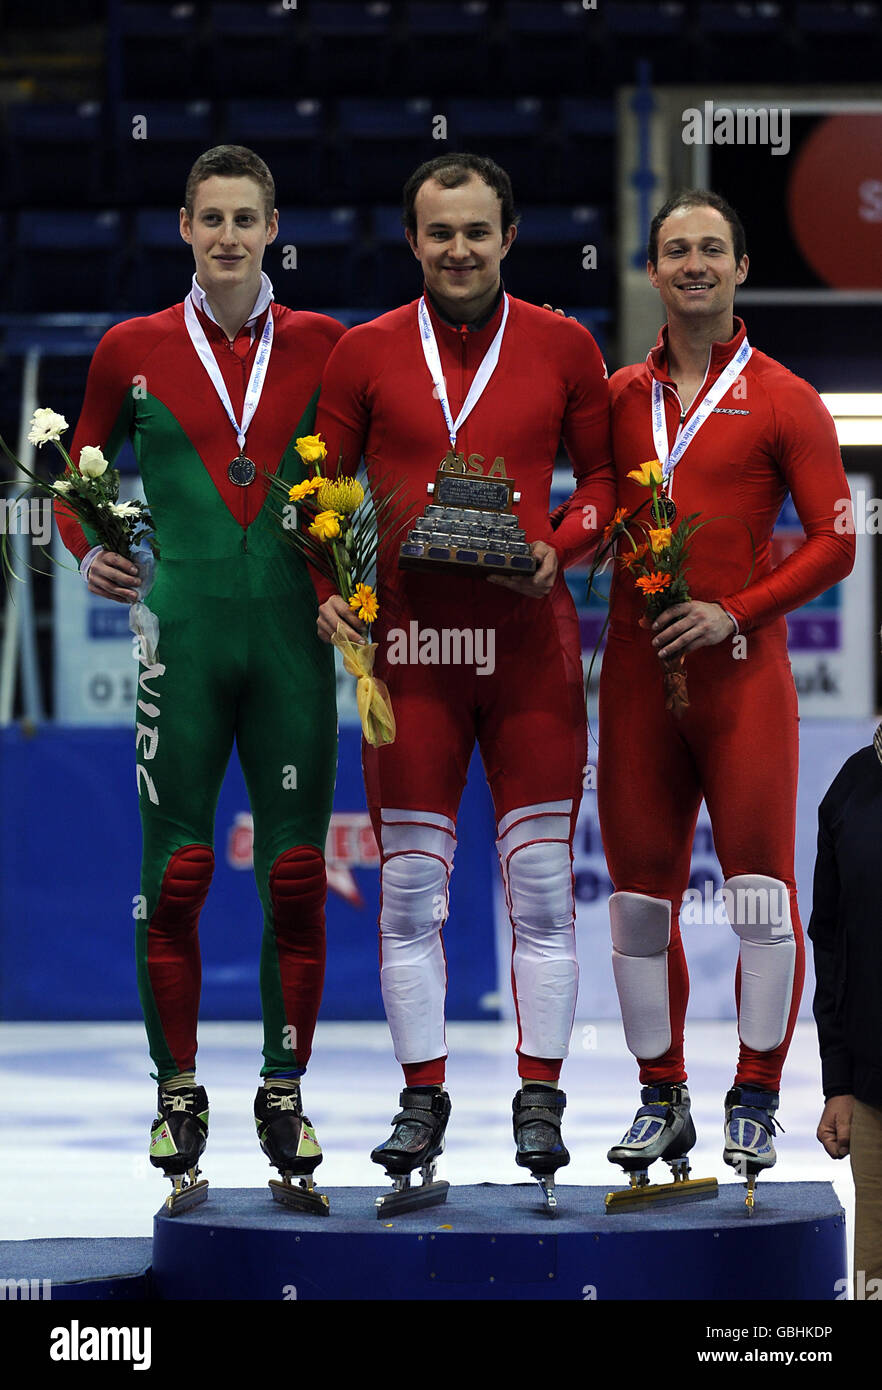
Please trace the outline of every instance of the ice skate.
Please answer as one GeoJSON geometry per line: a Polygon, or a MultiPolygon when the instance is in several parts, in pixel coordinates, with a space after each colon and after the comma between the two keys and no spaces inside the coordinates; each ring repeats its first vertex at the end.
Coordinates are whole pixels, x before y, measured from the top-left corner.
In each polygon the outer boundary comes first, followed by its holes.
{"type": "Polygon", "coordinates": [[[779,1099],[778,1092],[765,1091],[747,1086],[734,1086],[725,1097],[724,1149],[723,1160],[746,1180],[747,1188],[745,1203],[748,1215],[753,1215],[757,1176],[763,1171],[774,1166],[777,1157],[772,1136],[778,1126],[774,1118],[779,1099]]]}
{"type": "Polygon", "coordinates": [[[548,1210],[553,1214],[557,1205],[555,1190],[555,1172],[570,1162],[570,1156],[561,1138],[561,1121],[566,1102],[566,1093],[556,1089],[529,1083],[516,1093],[512,1103],[514,1135],[517,1147],[516,1164],[528,1168],[541,1187],[548,1210]]]}
{"type": "Polygon", "coordinates": [[[608,1151],[608,1161],[619,1164],[629,1176],[630,1188],[606,1194],[606,1212],[621,1212],[654,1205],[671,1200],[702,1200],[719,1196],[717,1178],[692,1179],[687,1154],[696,1142],[695,1128],[691,1117],[689,1092],[685,1082],[642,1087],[641,1105],[630,1128],[620,1143],[608,1151]],[[649,1183],[648,1168],[659,1157],[670,1165],[673,1182],[661,1184],[649,1183]]]}
{"type": "Polygon", "coordinates": [[[325,1216],[329,1213],[329,1198],[314,1187],[313,1172],[322,1160],[322,1152],[310,1121],[303,1113],[299,1085],[286,1082],[274,1084],[271,1079],[258,1089],[254,1104],[254,1115],[261,1147],[273,1166],[281,1172],[281,1180],[270,1179],[269,1184],[274,1200],[291,1210],[325,1216]]]}
{"type": "Polygon", "coordinates": [[[157,1114],[150,1132],[150,1164],[162,1169],[173,1185],[173,1192],[166,1198],[165,1207],[171,1216],[207,1200],[208,1180],[199,1179],[198,1161],[206,1146],[209,1112],[207,1096],[204,1087],[194,1086],[169,1088],[160,1084],[158,1089],[157,1114]]]}
{"type": "Polygon", "coordinates": [[[445,1132],[451,1109],[450,1099],[446,1092],[404,1088],[399,1097],[400,1112],[393,1118],[393,1133],[386,1142],[377,1146],[371,1153],[371,1160],[382,1165],[393,1182],[393,1191],[376,1199],[377,1218],[440,1204],[446,1201],[450,1183],[435,1179],[436,1161],[444,1148],[445,1132]],[[419,1187],[411,1187],[411,1175],[418,1167],[423,1181],[419,1187]]]}

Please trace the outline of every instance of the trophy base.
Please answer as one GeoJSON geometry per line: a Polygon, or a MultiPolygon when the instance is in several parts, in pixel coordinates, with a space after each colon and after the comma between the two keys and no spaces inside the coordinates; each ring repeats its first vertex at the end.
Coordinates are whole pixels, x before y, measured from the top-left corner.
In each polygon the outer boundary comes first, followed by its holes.
{"type": "Polygon", "coordinates": [[[399,568],[424,571],[449,571],[453,569],[473,575],[488,574],[528,577],[536,571],[538,563],[534,555],[509,555],[499,550],[469,549],[414,542],[406,542],[401,545],[399,555],[399,568]]]}

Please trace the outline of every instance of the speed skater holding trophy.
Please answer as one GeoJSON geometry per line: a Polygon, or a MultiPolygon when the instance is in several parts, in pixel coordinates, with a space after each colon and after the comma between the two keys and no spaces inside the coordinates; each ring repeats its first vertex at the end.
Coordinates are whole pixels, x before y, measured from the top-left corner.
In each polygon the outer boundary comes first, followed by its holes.
{"type": "MultiPolygon", "coordinates": [[[[382,1200],[396,1209],[443,1198],[447,1187],[433,1179],[451,1108],[445,1088],[445,957],[442,939],[456,839],[456,817],[473,748],[479,745],[494,803],[499,856],[513,931],[512,979],[518,1024],[517,1057],[521,1086],[512,1103],[517,1164],[529,1168],[553,1203],[555,1171],[570,1160],[560,1132],[566,1098],[558,1083],[573,1023],[577,986],[571,847],[587,755],[579,625],[562,570],[590,554],[615,505],[606,372],[599,350],[587,330],[506,294],[500,269],[518,234],[510,180],[492,160],[451,153],[416,169],[404,189],[404,232],[425,277],[422,297],[346,334],[327,361],[316,425],[327,444],[329,460],[354,473],[363,454],[373,490],[406,484],[411,544],[382,546],[378,564],[377,672],[388,687],[398,727],[394,744],[363,748],[367,797],[381,856],[381,989],[404,1086],[391,1137],[371,1154],[392,1178],[397,1191],[382,1200]],[[572,461],[577,486],[555,530],[548,515],[551,479],[561,439],[572,461]],[[442,654],[445,634],[466,632],[481,640],[485,660],[456,664],[429,656],[432,633],[442,654]],[[399,568],[399,550],[430,556],[425,568],[399,568]],[[504,552],[507,527],[526,536],[504,552]],[[425,1188],[409,1189],[410,1174],[420,1168],[425,1188]],[[437,486],[436,500],[457,505],[427,505],[427,488],[437,486]]],[[[331,584],[319,580],[319,634],[328,642],[339,626],[358,634],[364,628],[331,584]]]]}

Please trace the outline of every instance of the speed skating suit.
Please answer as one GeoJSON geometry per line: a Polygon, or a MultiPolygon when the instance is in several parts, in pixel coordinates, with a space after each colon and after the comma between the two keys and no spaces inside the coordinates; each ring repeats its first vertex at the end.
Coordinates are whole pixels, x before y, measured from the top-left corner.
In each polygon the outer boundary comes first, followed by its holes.
{"type": "MultiPolygon", "coordinates": [[[[687,575],[691,599],[719,603],[737,623],[737,634],[685,655],[689,706],[679,719],[665,709],[662,665],[651,645],[652,633],[638,625],[645,604],[631,574],[617,563],[612,587],[610,624],[600,683],[598,806],[603,842],[615,891],[610,902],[614,970],[628,1047],[640,1062],[640,1080],[645,1086],[685,1080],[683,1038],[689,979],[679,929],[680,904],[689,882],[692,841],[701,799],[705,798],[724,879],[723,902],[740,947],[735,985],[740,1045],[735,1084],[776,1091],[798,1011],[804,975],[804,942],[797,906],[793,867],[798,755],[798,706],[788,656],[785,614],[805,604],[851,572],[855,541],[842,523],[851,506],[833,421],[813,387],[755,348],[740,373],[701,426],[673,470],[669,492],[678,510],[674,526],[693,513],[708,523],[692,538],[687,575]],[[771,533],[788,491],[805,532],[804,542],[774,564],[771,533]]],[[[665,328],[645,362],[616,372],[611,381],[613,444],[620,506],[646,517],[648,490],[626,475],[656,455],[651,412],[652,381],[660,381],[670,448],[681,417],[680,399],[668,373],[665,328]]],[[[685,416],[688,421],[746,336],[738,318],[733,339],[712,345],[705,382],[685,416]]]]}
{"type": "MultiPolygon", "coordinates": [[[[325,846],[337,760],[333,654],[316,638],[316,595],[303,562],[283,538],[278,502],[269,496],[264,469],[294,483],[306,476],[294,440],[312,431],[319,381],[327,356],[344,329],[334,319],[273,304],[231,342],[200,307],[196,310],[236,412],[240,412],[267,311],[273,314],[274,342],[259,406],[248,430],[246,453],[258,467],[256,480],[244,487],[229,480],[227,467],[239,451],[233,428],[187,333],[182,304],[110,328],[95,351],[72,451],[75,462],[83,445],[99,445],[112,461],[126,436],[131,437],[161,554],[147,602],[160,621],[158,651],[152,666],[141,655],[136,718],[137,781],[143,834],[142,907],[136,933],[138,979],[151,1053],[159,1082],[194,1068],[201,975],[198,922],[213,872],[214,815],[234,739],[247,785],[254,821],[254,868],[264,916],[260,977],[264,1027],[264,1075],[301,1073],[308,1061],[322,988],[325,956],[325,846]]],[[[75,520],[59,512],[63,540],[79,559],[92,545],[75,520]]]]}
{"type": "MultiPolygon", "coordinates": [[[[456,841],[456,817],[475,740],[480,749],[495,808],[498,850],[513,932],[512,974],[521,1076],[555,1082],[567,1052],[577,991],[571,846],[587,754],[579,625],[562,570],[591,551],[614,506],[614,480],[609,451],[608,385],[601,355],[586,329],[513,298],[495,372],[456,437],[470,470],[513,478],[522,500],[513,507],[528,541],[546,540],[559,554],[560,571],[551,594],[540,599],[520,595],[479,577],[398,570],[399,535],[381,553],[378,570],[377,673],[388,684],[398,728],[394,744],[362,751],[367,797],[381,856],[381,988],[396,1052],[410,1086],[444,1081],[446,965],[441,936],[456,841]],[[560,526],[554,532],[547,512],[552,472],[562,437],[578,482],[560,526]],[[476,660],[459,664],[452,644],[445,663],[444,634],[474,636],[476,660]]],[[[381,491],[404,481],[409,499],[408,528],[428,503],[427,489],[450,445],[445,420],[420,344],[418,300],[348,332],[328,361],[316,423],[327,442],[329,457],[352,472],[363,452],[371,485],[381,491]]],[[[480,325],[455,325],[443,318],[426,295],[454,418],[501,323],[502,297],[480,325]]],[[[473,904],[482,931],[490,925],[486,904],[473,904]]]]}

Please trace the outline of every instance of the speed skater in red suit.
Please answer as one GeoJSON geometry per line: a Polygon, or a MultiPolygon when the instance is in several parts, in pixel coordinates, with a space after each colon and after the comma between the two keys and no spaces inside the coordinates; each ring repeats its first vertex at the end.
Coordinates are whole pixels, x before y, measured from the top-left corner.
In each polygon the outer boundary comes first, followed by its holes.
{"type": "MultiPolygon", "coordinates": [[[[522,1086],[512,1105],[518,1162],[543,1180],[569,1159],[559,1131],[565,1096],[557,1086],[572,1027],[578,983],[571,850],[586,758],[586,728],[578,620],[562,571],[591,553],[614,508],[614,477],[609,448],[608,382],[601,354],[587,330],[505,293],[500,268],[518,233],[509,178],[502,168],[477,155],[448,155],[420,167],[404,187],[405,236],[424,273],[424,296],[347,333],[326,363],[316,424],[333,460],[352,473],[363,455],[369,480],[387,487],[407,483],[411,524],[424,511],[427,489],[448,449],[462,455],[470,472],[513,478],[521,497],[514,509],[539,566],[529,579],[429,573],[398,569],[398,543],[381,550],[378,573],[380,615],[370,635],[378,644],[376,672],[388,685],[398,727],[394,744],[362,752],[367,796],[381,855],[381,988],[405,1088],[391,1139],[371,1156],[400,1178],[432,1161],[442,1149],[450,1102],[444,1089],[446,964],[442,938],[456,838],[456,817],[475,741],[480,749],[494,803],[499,857],[513,932],[512,981],[518,1024],[518,1068],[522,1086]],[[474,635],[474,663],[434,665],[413,642],[403,656],[403,634],[443,634],[465,630],[474,635]],[[561,439],[572,461],[577,486],[554,530],[547,511],[553,470],[561,439]]],[[[359,634],[364,627],[329,583],[319,582],[319,635],[329,641],[340,621],[359,634]]]]}
{"type": "Polygon", "coordinates": [[[647,270],[668,318],[645,362],[616,371],[611,381],[613,447],[620,505],[629,515],[646,503],[648,490],[628,475],[648,460],[660,460],[672,526],[694,513],[711,522],[695,533],[688,556],[690,601],[666,609],[648,631],[640,623],[645,604],[627,568],[615,563],[609,631],[600,684],[598,810],[613,890],[610,904],[613,963],[627,1046],[639,1061],[642,1104],[629,1131],[608,1157],[645,1183],[647,1165],[657,1158],[680,1163],[695,1141],[684,1063],[684,1028],[689,979],[679,929],[680,904],[689,881],[692,842],[701,799],[706,801],[724,881],[722,898],[740,949],[735,984],[740,1047],[733,1085],[725,1098],[724,1161],[748,1179],[748,1204],[757,1173],[775,1164],[774,1132],[781,1073],[797,1015],[804,978],[804,945],[796,898],[793,860],[798,757],[798,704],[788,658],[785,616],[849,575],[855,540],[841,521],[850,499],[833,421],[813,387],[749,344],[744,323],[733,314],[735,292],[749,272],[743,226],[732,208],[713,192],[691,189],[670,199],[651,223],[647,270]],[[806,535],[801,545],[775,566],[772,562],[771,533],[788,492],[806,535]],[[665,706],[663,665],[684,656],[689,706],[678,717],[665,706]]]}

